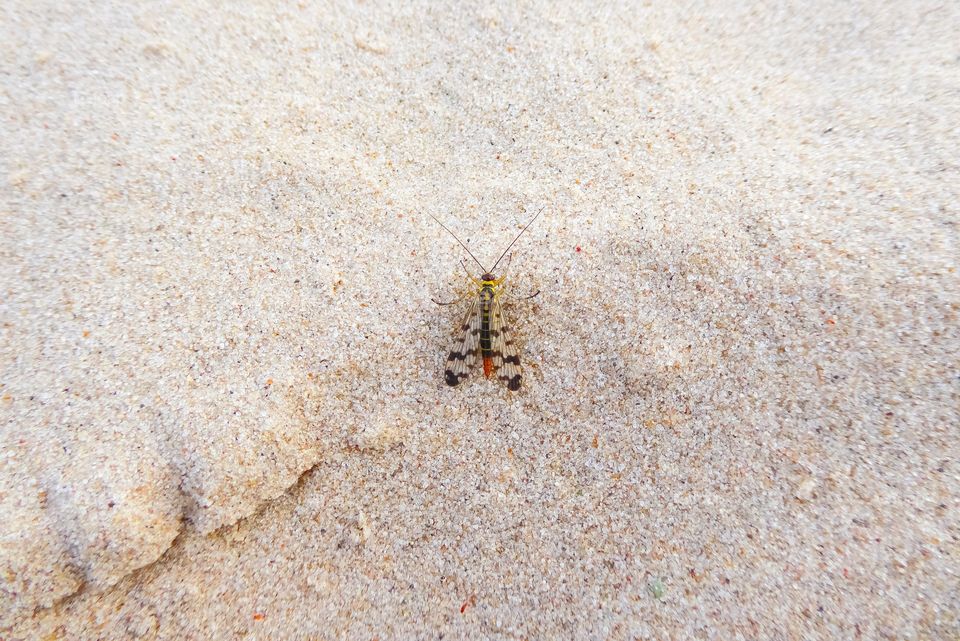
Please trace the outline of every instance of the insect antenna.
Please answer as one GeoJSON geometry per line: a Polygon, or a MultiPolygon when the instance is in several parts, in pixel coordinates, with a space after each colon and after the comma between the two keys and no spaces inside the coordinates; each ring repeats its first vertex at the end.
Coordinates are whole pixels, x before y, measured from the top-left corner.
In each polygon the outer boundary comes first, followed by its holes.
{"type": "Polygon", "coordinates": [[[480,262],[472,253],[466,245],[448,228],[439,220],[431,214],[427,214],[436,222],[454,238],[467,252],[470,256],[478,265],[484,273],[488,273],[488,269],[487,271],[480,262]]]}
{"type": "Polygon", "coordinates": [[[502,259],[509,251],[515,243],[530,226],[539,216],[545,207],[542,207],[537,213],[524,227],[500,256],[489,272],[492,273],[493,271],[502,259]]]}

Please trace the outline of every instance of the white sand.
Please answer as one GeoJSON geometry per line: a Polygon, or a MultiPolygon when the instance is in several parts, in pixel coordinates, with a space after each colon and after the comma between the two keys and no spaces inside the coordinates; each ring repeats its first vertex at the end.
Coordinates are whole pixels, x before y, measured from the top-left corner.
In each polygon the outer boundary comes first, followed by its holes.
{"type": "Polygon", "coordinates": [[[827,0],[790,6],[717,2],[704,7],[480,4],[232,5],[5,3],[0,10],[0,632],[6,638],[231,638],[948,639],[960,635],[960,277],[957,273],[960,134],[960,4],[937,2],[851,4],[827,0]],[[545,215],[519,244],[510,274],[516,294],[542,287],[540,298],[507,307],[524,347],[526,386],[517,395],[479,377],[454,390],[442,384],[443,360],[461,311],[431,304],[463,287],[459,248],[426,214],[440,215],[488,264],[540,205],[545,215]]]}

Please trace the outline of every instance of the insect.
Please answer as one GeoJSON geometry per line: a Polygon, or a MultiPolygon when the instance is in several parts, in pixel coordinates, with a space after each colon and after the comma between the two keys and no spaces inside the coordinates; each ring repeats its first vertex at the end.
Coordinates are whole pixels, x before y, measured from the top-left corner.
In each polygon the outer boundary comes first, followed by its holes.
{"type": "MultiPolygon", "coordinates": [[[[466,251],[482,270],[482,275],[478,280],[467,272],[476,289],[468,310],[460,326],[462,335],[447,357],[444,375],[445,381],[449,386],[456,386],[469,376],[480,356],[485,377],[489,378],[495,374],[512,392],[520,389],[522,378],[519,354],[504,314],[500,300],[504,293],[503,282],[507,276],[496,277],[493,272],[517,241],[539,216],[543,207],[537,213],[523,228],[489,270],[485,268],[469,249],[452,231],[431,215],[466,251]]],[[[462,298],[448,303],[433,302],[442,305],[450,305],[460,302],[462,298]]],[[[539,290],[526,298],[531,298],[539,294],[539,290]]]]}

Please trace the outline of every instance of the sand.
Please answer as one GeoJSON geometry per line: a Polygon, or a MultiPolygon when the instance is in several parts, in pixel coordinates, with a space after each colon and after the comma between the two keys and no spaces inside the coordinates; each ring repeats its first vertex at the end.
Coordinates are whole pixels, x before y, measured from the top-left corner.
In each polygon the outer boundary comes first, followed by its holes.
{"type": "Polygon", "coordinates": [[[548,639],[948,639],[960,634],[960,282],[957,271],[960,186],[960,4],[819,2],[595,5],[591,4],[315,3],[5,3],[0,12],[0,634],[7,639],[548,639]],[[516,246],[506,283],[517,298],[540,288],[539,297],[505,304],[524,359],[525,387],[516,394],[478,375],[452,390],[441,375],[462,309],[432,304],[464,290],[463,251],[428,215],[449,224],[488,268],[536,209],[545,213],[516,246]]]}

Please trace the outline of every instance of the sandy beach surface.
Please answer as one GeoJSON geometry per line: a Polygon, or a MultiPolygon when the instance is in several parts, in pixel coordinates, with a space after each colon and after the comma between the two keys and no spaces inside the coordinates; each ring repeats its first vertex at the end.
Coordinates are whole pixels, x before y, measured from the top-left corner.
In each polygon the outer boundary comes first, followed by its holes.
{"type": "Polygon", "coordinates": [[[0,13],[0,639],[956,639],[960,631],[960,6],[950,2],[469,3],[61,2],[13,0],[0,13]],[[477,373],[456,389],[444,385],[443,368],[465,308],[430,302],[456,299],[469,285],[460,260],[479,277],[479,268],[430,215],[454,229],[486,268],[541,206],[544,214],[513,248],[505,310],[524,361],[524,386],[516,394],[477,373]]]}

